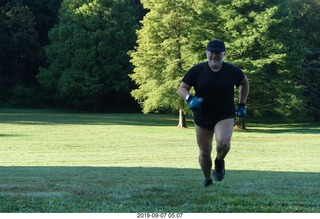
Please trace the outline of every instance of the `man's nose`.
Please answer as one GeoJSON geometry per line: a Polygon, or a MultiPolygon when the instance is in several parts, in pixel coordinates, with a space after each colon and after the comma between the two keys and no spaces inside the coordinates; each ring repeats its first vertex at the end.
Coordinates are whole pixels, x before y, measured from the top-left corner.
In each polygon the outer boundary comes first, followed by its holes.
{"type": "Polygon", "coordinates": [[[214,58],[218,58],[219,56],[219,54],[217,53],[212,53],[211,57],[212,56],[214,58]]]}

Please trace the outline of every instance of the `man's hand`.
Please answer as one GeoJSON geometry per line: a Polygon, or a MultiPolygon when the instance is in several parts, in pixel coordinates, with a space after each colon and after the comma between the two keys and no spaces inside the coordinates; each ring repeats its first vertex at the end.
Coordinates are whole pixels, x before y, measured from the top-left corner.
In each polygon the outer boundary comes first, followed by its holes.
{"type": "Polygon", "coordinates": [[[245,117],[246,115],[246,109],[245,104],[238,104],[237,108],[236,109],[236,116],[242,118],[240,117],[245,117]]]}
{"type": "Polygon", "coordinates": [[[201,98],[194,96],[195,97],[190,96],[187,101],[188,103],[188,105],[189,109],[194,110],[200,109],[201,105],[202,101],[203,103],[203,98],[201,98]]]}

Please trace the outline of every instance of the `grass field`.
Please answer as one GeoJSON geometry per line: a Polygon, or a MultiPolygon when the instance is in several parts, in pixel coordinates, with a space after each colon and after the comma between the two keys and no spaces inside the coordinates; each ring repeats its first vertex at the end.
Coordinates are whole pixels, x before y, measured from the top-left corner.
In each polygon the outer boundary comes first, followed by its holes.
{"type": "Polygon", "coordinates": [[[202,184],[202,174],[197,161],[198,151],[195,141],[195,133],[192,121],[188,120],[189,129],[177,129],[177,116],[153,114],[149,115],[135,114],[104,114],[74,113],[55,110],[34,110],[0,109],[0,212],[157,212],[215,213],[220,212],[320,212],[320,124],[304,123],[285,124],[278,121],[265,123],[247,119],[247,131],[235,131],[232,140],[232,148],[226,159],[226,177],[224,181],[215,184],[209,188],[204,188],[202,184]]]}

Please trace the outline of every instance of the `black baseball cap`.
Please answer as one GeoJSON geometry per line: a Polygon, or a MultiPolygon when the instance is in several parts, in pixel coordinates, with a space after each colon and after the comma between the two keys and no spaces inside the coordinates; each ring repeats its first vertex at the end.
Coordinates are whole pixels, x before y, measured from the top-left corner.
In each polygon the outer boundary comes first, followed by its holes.
{"type": "Polygon", "coordinates": [[[214,41],[210,41],[207,46],[206,50],[212,52],[221,52],[225,51],[225,45],[223,41],[217,40],[212,40],[214,41]]]}

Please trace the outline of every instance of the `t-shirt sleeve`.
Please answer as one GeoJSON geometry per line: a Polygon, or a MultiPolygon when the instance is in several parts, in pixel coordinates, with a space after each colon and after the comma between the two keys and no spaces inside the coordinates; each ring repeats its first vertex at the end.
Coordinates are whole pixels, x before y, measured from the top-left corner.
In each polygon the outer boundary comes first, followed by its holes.
{"type": "Polygon", "coordinates": [[[189,69],[183,78],[182,81],[183,82],[188,85],[190,86],[194,86],[196,82],[196,75],[197,69],[196,71],[196,66],[193,66],[193,67],[189,69]]]}
{"type": "Polygon", "coordinates": [[[235,83],[237,87],[239,87],[241,82],[242,82],[245,77],[245,75],[243,71],[238,67],[234,67],[236,68],[236,83],[235,83]]]}

